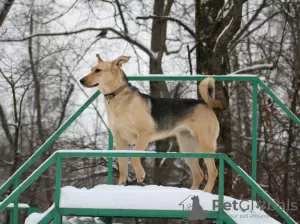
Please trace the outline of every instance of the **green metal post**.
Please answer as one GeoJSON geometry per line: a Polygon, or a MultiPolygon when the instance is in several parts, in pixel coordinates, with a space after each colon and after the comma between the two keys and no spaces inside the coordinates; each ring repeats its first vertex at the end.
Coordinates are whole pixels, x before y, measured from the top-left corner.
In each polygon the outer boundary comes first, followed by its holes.
{"type": "MultiPolygon", "coordinates": [[[[10,223],[18,223],[19,209],[19,197],[15,197],[17,198],[15,199],[13,205],[13,209],[10,213],[10,223]]],[[[13,186],[14,191],[19,185],[19,175],[14,181],[13,186]]]]}
{"type": "MultiPolygon", "coordinates": [[[[107,184],[112,184],[113,182],[113,169],[112,171],[113,158],[108,158],[108,171],[107,184]]],[[[108,149],[110,150],[113,150],[113,136],[110,130],[109,131],[108,149]]]]}
{"type": "Polygon", "coordinates": [[[61,187],[62,171],[62,159],[60,155],[58,153],[56,160],[56,175],[55,192],[55,207],[58,208],[59,208],[60,199],[61,187]]]}
{"type": "MultiPolygon", "coordinates": [[[[257,101],[257,81],[253,81],[252,84],[253,88],[252,99],[252,178],[255,182],[257,179],[257,116],[258,112],[257,101]]],[[[255,201],[256,201],[256,194],[253,188],[252,189],[251,191],[252,195],[252,200],[255,201]]]]}
{"type": "Polygon", "coordinates": [[[54,223],[61,224],[62,220],[62,216],[61,216],[59,208],[60,206],[60,199],[61,189],[62,171],[62,159],[60,155],[58,153],[56,160],[56,176],[55,191],[55,195],[54,208],[55,206],[54,213],[54,223]]]}
{"type": "MultiPolygon", "coordinates": [[[[113,166],[112,168],[113,162],[113,158],[111,157],[109,158],[108,159],[108,171],[107,180],[107,184],[113,184],[113,166]]],[[[113,136],[110,130],[109,131],[108,146],[108,150],[113,150],[113,136]]],[[[99,217],[101,221],[105,223],[106,224],[112,224],[113,220],[113,218],[111,217],[99,217]]]]}
{"type": "Polygon", "coordinates": [[[223,217],[224,209],[223,211],[224,197],[224,160],[225,159],[221,158],[219,160],[219,193],[219,199],[218,215],[217,224],[223,224],[223,217]]]}

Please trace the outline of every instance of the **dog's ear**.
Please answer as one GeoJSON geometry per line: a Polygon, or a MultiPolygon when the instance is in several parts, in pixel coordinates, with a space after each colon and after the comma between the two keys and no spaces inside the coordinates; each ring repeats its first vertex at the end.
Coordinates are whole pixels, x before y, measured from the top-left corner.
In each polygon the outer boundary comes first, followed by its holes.
{"type": "Polygon", "coordinates": [[[98,58],[98,63],[103,62],[103,61],[99,54],[96,54],[97,60],[98,58]]]}
{"type": "Polygon", "coordinates": [[[113,64],[113,66],[122,66],[122,64],[127,63],[131,57],[129,56],[120,56],[112,62],[113,64]]]}

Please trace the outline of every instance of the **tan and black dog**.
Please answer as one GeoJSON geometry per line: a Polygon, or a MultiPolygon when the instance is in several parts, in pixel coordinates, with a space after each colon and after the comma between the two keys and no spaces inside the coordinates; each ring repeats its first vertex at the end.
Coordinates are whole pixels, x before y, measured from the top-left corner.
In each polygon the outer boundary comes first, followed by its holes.
{"type": "MultiPolygon", "coordinates": [[[[212,153],[216,151],[216,143],[219,133],[219,123],[215,114],[212,108],[222,107],[221,102],[214,99],[215,95],[215,83],[213,78],[206,78],[201,82],[199,87],[201,96],[203,100],[189,99],[155,98],[142,93],[135,87],[130,84],[126,76],[122,70],[122,64],[127,63],[130,57],[125,56],[121,56],[112,61],[103,61],[97,53],[98,64],[92,68],[90,73],[80,80],[80,83],[86,87],[98,87],[102,94],[104,94],[109,126],[114,137],[116,149],[121,150],[129,149],[129,144],[135,144],[135,150],[143,150],[147,147],[148,143],[166,138],[172,136],[176,136],[181,152],[195,152],[212,153]]],[[[191,189],[198,189],[203,179],[203,172],[199,165],[199,159],[185,159],[192,172],[193,180],[191,189]]],[[[208,179],[204,191],[211,192],[214,186],[218,172],[216,168],[214,159],[204,159],[208,172],[208,179]]],[[[128,158],[118,158],[119,164],[119,185],[126,184],[128,173],[128,158]]],[[[145,172],[140,162],[140,158],[132,158],[131,161],[135,171],[137,182],[141,183],[145,176],[145,172]]]]}

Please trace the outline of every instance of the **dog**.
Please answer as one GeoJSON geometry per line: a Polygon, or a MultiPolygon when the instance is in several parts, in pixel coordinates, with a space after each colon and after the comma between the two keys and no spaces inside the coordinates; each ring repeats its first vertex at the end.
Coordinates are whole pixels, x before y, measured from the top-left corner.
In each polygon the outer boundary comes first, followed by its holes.
{"type": "MultiPolygon", "coordinates": [[[[135,86],[131,85],[122,69],[122,65],[128,62],[131,57],[125,56],[121,56],[112,61],[103,61],[99,54],[95,54],[99,62],[90,70],[92,71],[79,81],[84,87],[97,87],[104,96],[105,100],[105,106],[108,118],[108,124],[115,141],[115,145],[116,149],[121,150],[129,149],[129,144],[135,144],[135,150],[145,150],[149,143],[169,137],[176,136],[181,152],[193,152],[212,153],[216,151],[216,143],[219,133],[219,122],[212,108],[222,108],[222,104],[219,100],[215,100],[215,80],[210,77],[205,78],[199,85],[199,90],[202,100],[190,99],[154,98],[146,94],[140,92],[135,86]]],[[[185,161],[191,170],[193,179],[192,185],[190,189],[198,189],[203,180],[204,175],[199,165],[199,159],[193,158],[187,158],[185,161]]],[[[204,159],[208,172],[207,183],[204,189],[205,192],[211,192],[214,186],[218,172],[216,168],[214,159],[210,158],[204,159]]],[[[119,166],[119,185],[125,185],[128,177],[128,158],[118,158],[119,166]]],[[[130,158],[135,172],[137,182],[141,184],[145,177],[145,172],[142,166],[139,158],[130,158]]]]}

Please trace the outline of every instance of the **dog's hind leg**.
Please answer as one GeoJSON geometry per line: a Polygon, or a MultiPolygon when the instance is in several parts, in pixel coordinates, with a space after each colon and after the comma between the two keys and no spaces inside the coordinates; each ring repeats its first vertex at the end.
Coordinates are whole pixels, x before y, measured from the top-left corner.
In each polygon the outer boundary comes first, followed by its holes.
{"type": "MultiPolygon", "coordinates": [[[[216,152],[216,146],[217,140],[219,133],[219,126],[218,121],[213,111],[208,110],[203,107],[199,107],[199,108],[190,119],[188,125],[189,129],[195,138],[198,144],[198,152],[207,153],[212,153],[216,152]]],[[[208,177],[206,187],[205,185],[204,191],[211,192],[214,186],[218,173],[218,171],[215,165],[215,160],[212,158],[206,158],[204,160],[206,164],[208,173],[208,177]]]]}
{"type": "MultiPolygon", "coordinates": [[[[195,137],[199,146],[198,152],[207,153],[214,153],[216,150],[216,142],[215,138],[208,134],[204,134],[207,133],[204,131],[202,127],[200,131],[198,127],[198,132],[195,132],[195,137]]],[[[218,171],[215,165],[215,160],[212,158],[205,158],[204,161],[207,167],[208,176],[207,183],[204,189],[205,192],[211,192],[214,186],[218,173],[218,171]]]]}
{"type": "Polygon", "coordinates": [[[206,164],[208,172],[208,180],[206,185],[204,189],[205,192],[211,192],[213,189],[216,179],[218,175],[218,171],[215,165],[215,160],[213,159],[206,158],[204,160],[206,164]]]}
{"type": "MultiPolygon", "coordinates": [[[[140,158],[131,158],[131,161],[135,171],[137,183],[142,183],[145,177],[145,173],[144,169],[141,164],[140,158]]],[[[145,150],[149,142],[150,137],[151,135],[145,132],[140,132],[142,133],[139,133],[137,141],[134,149],[140,151],[141,151],[145,150]]]]}
{"type": "MultiPolygon", "coordinates": [[[[182,131],[176,135],[179,146],[181,152],[198,152],[198,147],[199,147],[195,139],[190,133],[189,131],[182,131]]],[[[204,177],[202,169],[200,167],[198,158],[185,158],[185,161],[191,170],[193,178],[193,182],[191,188],[189,189],[198,190],[200,185],[202,182],[204,177]]]]}
{"type": "MultiPolygon", "coordinates": [[[[127,180],[128,176],[128,158],[123,157],[121,158],[116,158],[118,159],[119,167],[119,178],[118,185],[126,185],[127,180]]],[[[117,135],[114,136],[116,147],[117,150],[125,150],[129,149],[129,144],[124,140],[117,135]]]]}

